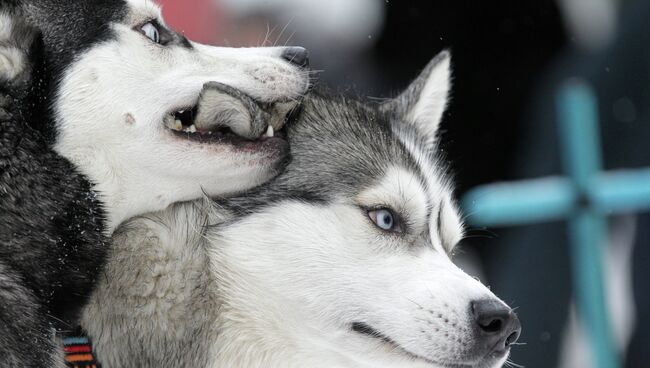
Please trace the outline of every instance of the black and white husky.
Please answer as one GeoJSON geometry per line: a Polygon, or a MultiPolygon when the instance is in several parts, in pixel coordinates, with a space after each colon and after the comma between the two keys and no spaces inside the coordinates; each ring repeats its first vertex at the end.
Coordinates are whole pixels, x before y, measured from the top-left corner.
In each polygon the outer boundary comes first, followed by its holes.
{"type": "Polygon", "coordinates": [[[106,236],[129,217],[163,209],[174,202],[196,199],[203,195],[226,195],[252,188],[276,175],[286,158],[287,142],[273,133],[282,127],[284,117],[309,85],[304,48],[264,48],[236,49],[211,47],[195,43],[166,27],[158,8],[149,0],[4,0],[0,5],[0,204],[0,367],[50,367],[64,364],[52,341],[52,327],[64,329],[74,325],[106,258],[106,236]]]}
{"type": "Polygon", "coordinates": [[[376,105],[336,96],[314,94],[306,99],[300,117],[286,127],[292,158],[285,172],[251,193],[214,203],[204,202],[177,204],[165,211],[130,220],[114,234],[112,253],[106,272],[83,314],[82,323],[94,340],[98,359],[109,367],[401,367],[489,368],[502,366],[521,330],[515,313],[483,285],[457,268],[449,258],[464,233],[447,177],[436,153],[436,131],[447,102],[450,58],[445,51],[432,60],[423,73],[399,97],[376,105]]]}

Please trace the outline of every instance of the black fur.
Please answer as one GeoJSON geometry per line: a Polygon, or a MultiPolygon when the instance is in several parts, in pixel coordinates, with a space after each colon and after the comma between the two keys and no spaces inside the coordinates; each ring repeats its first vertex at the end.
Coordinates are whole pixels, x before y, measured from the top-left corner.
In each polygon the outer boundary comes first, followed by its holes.
{"type": "MultiPolygon", "coordinates": [[[[118,21],[127,16],[126,3],[122,0],[11,0],[19,5],[16,8],[27,23],[38,29],[42,36],[42,53],[44,62],[42,66],[48,69],[36,68],[34,77],[42,96],[52,96],[56,90],[62,75],[75,57],[99,42],[111,39],[113,33],[109,23],[118,21]]],[[[33,128],[41,131],[44,137],[51,143],[56,139],[56,131],[50,117],[33,123],[33,128]]],[[[49,101],[41,101],[45,106],[39,106],[44,112],[41,117],[49,116],[49,101]]]]}
{"type": "MultiPolygon", "coordinates": [[[[74,327],[80,310],[90,293],[106,256],[107,240],[103,235],[105,221],[101,205],[91,187],[91,183],[76,171],[72,164],[52,150],[48,137],[52,124],[45,101],[48,89],[54,79],[46,78],[46,59],[60,52],[42,42],[42,38],[25,25],[15,27],[9,40],[2,40],[25,53],[27,62],[21,74],[10,80],[5,77],[0,80],[0,367],[57,367],[63,364],[61,355],[53,337],[53,328],[64,330],[74,327]]],[[[20,10],[10,9],[19,15],[20,10]]]]}

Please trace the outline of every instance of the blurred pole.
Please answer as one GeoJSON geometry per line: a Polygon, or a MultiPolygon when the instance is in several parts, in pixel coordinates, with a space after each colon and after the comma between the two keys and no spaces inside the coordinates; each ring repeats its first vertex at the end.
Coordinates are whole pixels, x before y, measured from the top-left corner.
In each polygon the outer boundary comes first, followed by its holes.
{"type": "Polygon", "coordinates": [[[571,81],[560,90],[557,103],[558,107],[560,146],[565,169],[572,180],[578,197],[576,212],[569,222],[571,251],[574,275],[573,280],[579,313],[588,336],[597,368],[615,368],[619,366],[616,346],[612,338],[609,314],[607,310],[603,277],[603,263],[602,256],[607,236],[606,221],[602,214],[597,213],[592,205],[594,181],[601,169],[599,135],[597,117],[596,99],[592,91],[584,84],[578,81],[571,81]]]}

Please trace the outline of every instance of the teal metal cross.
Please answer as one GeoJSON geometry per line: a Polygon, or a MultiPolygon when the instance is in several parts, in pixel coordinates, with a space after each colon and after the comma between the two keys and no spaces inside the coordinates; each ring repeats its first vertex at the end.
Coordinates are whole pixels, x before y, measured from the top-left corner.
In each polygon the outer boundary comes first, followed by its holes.
{"type": "Polygon", "coordinates": [[[578,310],[586,329],[595,362],[598,368],[615,368],[620,366],[620,359],[612,336],[609,316],[606,305],[603,281],[602,253],[607,237],[606,216],[617,213],[628,213],[650,209],[650,168],[602,172],[596,100],[592,91],[586,84],[575,80],[567,83],[559,92],[557,102],[561,151],[567,177],[552,177],[480,186],[467,193],[462,202],[470,224],[476,226],[499,226],[524,224],[568,218],[569,224],[574,293],[576,297],[578,310]]]}

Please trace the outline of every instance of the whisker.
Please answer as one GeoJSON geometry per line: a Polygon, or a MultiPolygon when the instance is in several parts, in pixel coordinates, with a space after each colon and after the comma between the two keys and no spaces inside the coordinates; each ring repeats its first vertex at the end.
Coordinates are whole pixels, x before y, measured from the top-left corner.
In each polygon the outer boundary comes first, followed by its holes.
{"type": "Polygon", "coordinates": [[[507,361],[503,364],[510,367],[521,368],[525,368],[525,366],[523,365],[517,364],[510,360],[505,360],[507,361]]]}
{"type": "Polygon", "coordinates": [[[489,239],[493,239],[497,237],[495,236],[483,234],[477,234],[475,235],[467,235],[463,236],[463,239],[471,239],[478,238],[489,239]]]}
{"type": "Polygon", "coordinates": [[[270,31],[270,24],[267,20],[267,29],[266,34],[264,38],[264,40],[261,45],[261,46],[265,46],[268,41],[269,41],[270,31]]]}
{"type": "Polygon", "coordinates": [[[74,327],[69,323],[51,314],[47,313],[45,313],[46,316],[61,323],[67,327],[72,327],[70,328],[74,327]]]}
{"type": "Polygon", "coordinates": [[[296,16],[292,16],[287,23],[283,28],[280,33],[276,39],[276,40],[273,45],[274,46],[276,46],[278,41],[279,41],[282,36],[286,30],[287,28],[292,22],[295,17],[296,16]]]}
{"type": "Polygon", "coordinates": [[[498,237],[498,234],[485,228],[472,228],[467,230],[468,233],[472,234],[472,236],[481,235],[488,235],[495,238],[498,237]]]}
{"type": "Polygon", "coordinates": [[[285,48],[289,43],[292,37],[295,35],[296,31],[294,30],[285,42],[284,44],[285,48]]]}
{"type": "MultiPolygon", "coordinates": [[[[269,33],[272,34],[275,32],[279,24],[277,22],[271,29],[269,33]]],[[[277,38],[276,41],[277,43],[277,38]]]]}
{"type": "Polygon", "coordinates": [[[367,96],[366,99],[373,101],[377,103],[382,103],[390,100],[392,98],[385,97],[381,97],[367,96]]]}
{"type": "Polygon", "coordinates": [[[413,300],[409,299],[411,298],[405,297],[405,298],[416,305],[422,309],[424,308],[418,303],[413,300]]]}

